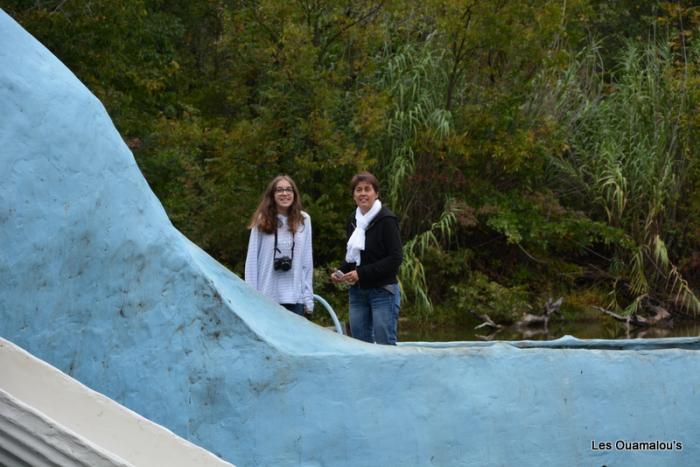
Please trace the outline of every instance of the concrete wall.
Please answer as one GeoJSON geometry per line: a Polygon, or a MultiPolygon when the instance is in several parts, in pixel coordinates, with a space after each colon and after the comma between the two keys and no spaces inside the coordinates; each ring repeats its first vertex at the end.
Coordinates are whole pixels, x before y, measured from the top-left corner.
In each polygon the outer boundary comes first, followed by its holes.
{"type": "Polygon", "coordinates": [[[14,44],[0,49],[0,232],[0,279],[0,334],[101,393],[238,465],[325,466],[434,465],[438,466],[563,465],[688,465],[700,457],[700,423],[693,409],[699,402],[700,364],[696,342],[670,342],[661,346],[557,345],[542,347],[505,344],[380,347],[334,334],[288,312],[260,296],[173,228],[100,103],[62,64],[7,16],[0,12],[0,44],[14,44]],[[639,450],[599,449],[597,443],[617,440],[670,442],[673,449],[639,450]]]}
{"type": "Polygon", "coordinates": [[[108,398],[92,390],[4,339],[0,339],[0,465],[11,467],[16,465],[51,466],[120,467],[124,466],[213,467],[232,466],[203,449],[192,444],[108,398]]]}

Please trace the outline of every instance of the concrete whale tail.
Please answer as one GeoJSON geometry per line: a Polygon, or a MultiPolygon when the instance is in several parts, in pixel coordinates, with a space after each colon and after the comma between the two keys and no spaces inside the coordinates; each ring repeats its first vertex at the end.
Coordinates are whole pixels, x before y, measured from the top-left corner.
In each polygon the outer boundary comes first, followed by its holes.
{"type": "Polygon", "coordinates": [[[653,345],[598,342],[592,349],[575,339],[553,344],[456,344],[390,347],[367,345],[318,327],[263,298],[174,229],[100,102],[64,65],[0,9],[0,249],[0,335],[116,401],[237,465],[313,466],[428,465],[610,465],[622,463],[637,455],[635,465],[689,465],[700,456],[700,422],[689,407],[696,405],[700,377],[697,339],[653,345]],[[655,443],[653,449],[605,447],[616,440],[655,443]]]}

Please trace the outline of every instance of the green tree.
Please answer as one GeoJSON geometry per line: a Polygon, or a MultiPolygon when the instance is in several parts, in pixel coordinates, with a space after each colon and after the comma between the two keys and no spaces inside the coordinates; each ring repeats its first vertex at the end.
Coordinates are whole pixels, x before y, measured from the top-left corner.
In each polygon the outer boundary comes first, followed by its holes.
{"type": "Polygon", "coordinates": [[[586,204],[590,214],[623,231],[625,235],[607,254],[611,255],[610,273],[614,283],[611,294],[614,306],[624,308],[630,313],[650,304],[659,303],[694,312],[700,311],[700,303],[673,261],[667,245],[675,240],[673,232],[679,221],[676,206],[688,187],[686,175],[696,159],[691,143],[692,139],[685,122],[695,106],[688,91],[686,78],[682,71],[683,57],[676,54],[664,43],[650,43],[643,48],[630,41],[619,57],[619,67],[612,72],[613,82],[601,81],[601,73],[591,76],[585,73],[594,70],[589,61],[600,59],[594,52],[583,56],[576,73],[563,82],[568,88],[562,93],[567,111],[571,146],[556,163],[568,181],[567,190],[580,196],[579,202],[586,204]]]}

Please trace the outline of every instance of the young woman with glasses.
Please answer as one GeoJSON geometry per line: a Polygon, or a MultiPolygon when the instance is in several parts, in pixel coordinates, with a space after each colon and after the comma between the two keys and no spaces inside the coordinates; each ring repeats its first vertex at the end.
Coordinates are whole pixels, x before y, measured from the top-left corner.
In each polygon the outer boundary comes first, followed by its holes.
{"type": "Polygon", "coordinates": [[[313,273],[312,238],[311,218],[303,211],[298,190],[293,180],[288,175],[281,175],[274,178],[267,187],[249,225],[251,230],[245,266],[245,281],[257,290],[288,309],[302,316],[312,312],[314,306],[312,281],[313,273]]]}

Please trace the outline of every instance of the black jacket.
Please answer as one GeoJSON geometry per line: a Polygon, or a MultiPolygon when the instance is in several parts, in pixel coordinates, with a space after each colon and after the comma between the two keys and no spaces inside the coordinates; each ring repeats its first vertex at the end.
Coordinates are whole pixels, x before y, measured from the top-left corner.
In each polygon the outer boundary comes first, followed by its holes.
{"type": "MultiPolygon", "coordinates": [[[[361,256],[360,266],[356,267],[355,263],[348,263],[344,260],[339,270],[346,273],[356,268],[359,279],[359,287],[364,288],[370,288],[381,287],[385,285],[397,283],[397,274],[402,261],[402,247],[397,216],[383,206],[366,229],[365,238],[365,250],[361,251],[361,256]]],[[[349,239],[356,227],[354,210],[347,222],[347,238],[349,239]]]]}

